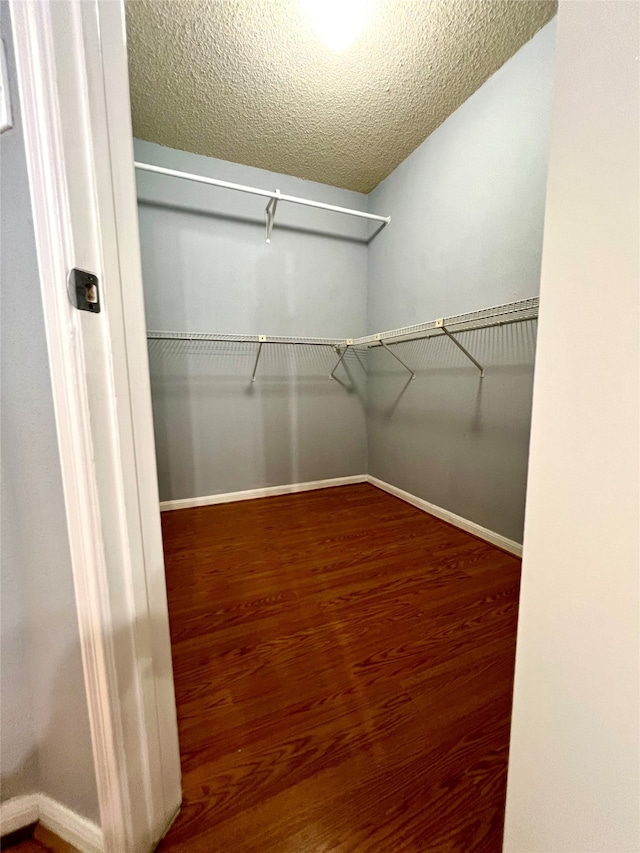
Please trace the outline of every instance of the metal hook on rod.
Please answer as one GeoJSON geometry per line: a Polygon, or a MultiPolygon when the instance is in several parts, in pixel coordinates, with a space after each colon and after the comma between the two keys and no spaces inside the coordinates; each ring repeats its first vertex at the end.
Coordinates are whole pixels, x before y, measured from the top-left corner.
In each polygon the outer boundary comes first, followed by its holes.
{"type": "Polygon", "coordinates": [[[264,342],[266,341],[266,335],[259,335],[259,341],[260,341],[258,350],[253,370],[251,381],[255,382],[256,378],[256,374],[264,342]]]}
{"type": "Polygon", "coordinates": [[[279,188],[275,190],[278,197],[271,198],[267,204],[265,211],[266,242],[269,245],[271,241],[271,235],[275,218],[275,215],[280,194],[279,188]]]}
{"type": "Polygon", "coordinates": [[[416,375],[414,371],[388,347],[384,340],[380,340],[380,343],[388,353],[398,361],[411,375],[411,379],[415,379],[416,375]]]}
{"type": "Polygon", "coordinates": [[[480,379],[484,378],[485,372],[483,367],[469,352],[444,325],[444,318],[440,318],[435,321],[436,327],[441,329],[446,336],[454,343],[473,364],[477,367],[480,372],[480,379]]]}

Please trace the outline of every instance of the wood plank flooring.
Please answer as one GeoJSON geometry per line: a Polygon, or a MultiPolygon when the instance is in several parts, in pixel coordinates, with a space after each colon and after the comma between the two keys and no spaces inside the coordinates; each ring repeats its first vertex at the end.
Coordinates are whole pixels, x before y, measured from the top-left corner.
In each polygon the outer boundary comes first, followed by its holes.
{"type": "Polygon", "coordinates": [[[163,513],[163,528],[185,804],[159,851],[199,853],[257,851],[268,853],[335,851],[497,853],[501,850],[520,570],[519,559],[438,520],[366,483],[287,496],[163,513]]]}
{"type": "Polygon", "coordinates": [[[33,829],[32,836],[16,842],[12,842],[12,838],[19,836],[21,831],[14,833],[10,836],[6,836],[0,839],[0,849],[5,850],[9,850],[13,853],[79,853],[76,848],[63,840],[40,824],[33,829]]]}
{"type": "Polygon", "coordinates": [[[5,850],[11,850],[11,853],[48,853],[47,848],[37,841],[32,839],[26,839],[18,843],[9,845],[3,841],[0,844],[0,849],[5,850]]]}

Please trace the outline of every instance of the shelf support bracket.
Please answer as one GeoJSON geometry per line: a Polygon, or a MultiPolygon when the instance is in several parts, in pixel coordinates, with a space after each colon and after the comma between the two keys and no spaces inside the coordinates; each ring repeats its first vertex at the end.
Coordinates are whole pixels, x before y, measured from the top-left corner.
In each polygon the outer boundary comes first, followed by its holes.
{"type": "Polygon", "coordinates": [[[262,351],[263,345],[266,340],[266,335],[259,335],[259,345],[257,354],[253,370],[251,381],[254,382],[256,381],[256,374],[262,351]]]}
{"type": "Polygon", "coordinates": [[[353,339],[347,339],[344,348],[341,353],[340,353],[340,349],[339,345],[334,348],[336,352],[340,354],[338,361],[331,372],[330,378],[335,379],[335,373],[338,368],[342,362],[353,339]]]}
{"type": "Polygon", "coordinates": [[[478,369],[480,373],[480,379],[484,378],[485,372],[483,367],[469,352],[444,325],[444,318],[440,318],[435,321],[436,327],[441,329],[446,336],[460,349],[463,353],[478,369]]]}
{"type": "Polygon", "coordinates": [[[267,204],[265,211],[266,243],[271,244],[271,236],[278,202],[280,193],[279,189],[276,189],[276,193],[278,197],[272,197],[267,204]]]}
{"type": "Polygon", "coordinates": [[[415,379],[416,375],[414,371],[401,359],[390,349],[384,340],[380,340],[380,343],[384,349],[406,369],[411,375],[411,379],[415,379]]]}

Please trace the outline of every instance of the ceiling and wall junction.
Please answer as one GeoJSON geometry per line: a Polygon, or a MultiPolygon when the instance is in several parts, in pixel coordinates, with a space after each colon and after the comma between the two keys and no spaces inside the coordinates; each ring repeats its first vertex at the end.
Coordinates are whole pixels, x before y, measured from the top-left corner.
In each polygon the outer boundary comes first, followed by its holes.
{"type": "Polygon", "coordinates": [[[370,0],[363,33],[344,51],[334,51],[321,40],[301,0],[129,0],[126,7],[134,137],[175,148],[367,193],[375,187],[556,13],[556,2],[538,0],[370,0]]]}

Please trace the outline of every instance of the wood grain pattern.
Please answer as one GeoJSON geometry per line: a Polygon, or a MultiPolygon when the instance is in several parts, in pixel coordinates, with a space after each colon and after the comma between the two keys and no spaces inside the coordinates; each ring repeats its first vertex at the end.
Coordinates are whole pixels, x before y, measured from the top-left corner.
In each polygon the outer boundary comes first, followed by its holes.
{"type": "Polygon", "coordinates": [[[34,829],[33,840],[41,844],[43,848],[51,853],[79,853],[76,847],[60,838],[54,833],[45,827],[39,822],[34,829]]]}
{"type": "Polygon", "coordinates": [[[12,842],[12,838],[17,837],[17,833],[13,833],[11,837],[3,836],[0,842],[0,846],[1,850],[10,849],[12,853],[79,853],[76,848],[63,840],[40,824],[36,824],[28,829],[32,837],[26,838],[16,843],[12,842]]]}
{"type": "Polygon", "coordinates": [[[47,848],[38,842],[32,839],[26,839],[16,843],[11,843],[3,837],[0,843],[0,849],[5,850],[11,849],[11,853],[48,853],[47,848]]]}
{"type": "Polygon", "coordinates": [[[436,851],[444,853],[500,853],[502,835],[520,568],[520,560],[373,487],[363,484],[292,495],[164,513],[163,524],[184,789],[184,808],[159,849],[168,853],[359,851],[436,851]]]}

